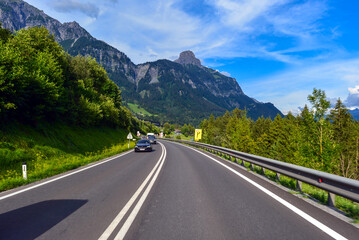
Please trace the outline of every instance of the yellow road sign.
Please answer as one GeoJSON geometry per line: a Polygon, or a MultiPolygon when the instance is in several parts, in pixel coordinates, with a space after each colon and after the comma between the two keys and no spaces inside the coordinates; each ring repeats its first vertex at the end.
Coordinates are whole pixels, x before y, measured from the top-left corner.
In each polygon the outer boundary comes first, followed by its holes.
{"type": "Polygon", "coordinates": [[[202,139],[202,129],[195,129],[195,141],[197,141],[201,139],[202,139]]]}

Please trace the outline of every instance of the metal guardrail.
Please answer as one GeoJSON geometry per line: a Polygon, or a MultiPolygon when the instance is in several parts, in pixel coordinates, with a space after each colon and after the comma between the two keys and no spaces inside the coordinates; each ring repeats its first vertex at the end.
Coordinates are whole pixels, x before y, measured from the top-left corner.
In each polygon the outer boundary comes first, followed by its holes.
{"type": "Polygon", "coordinates": [[[335,194],[359,203],[359,181],[327,173],[320,171],[283,162],[263,157],[245,153],[230,149],[207,144],[196,142],[173,139],[165,139],[166,140],[183,143],[202,148],[209,151],[221,153],[234,158],[242,160],[242,165],[247,162],[289,177],[293,178],[297,180],[297,187],[301,192],[301,182],[304,182],[324,190],[328,192],[328,205],[333,206],[335,205],[335,194]]]}

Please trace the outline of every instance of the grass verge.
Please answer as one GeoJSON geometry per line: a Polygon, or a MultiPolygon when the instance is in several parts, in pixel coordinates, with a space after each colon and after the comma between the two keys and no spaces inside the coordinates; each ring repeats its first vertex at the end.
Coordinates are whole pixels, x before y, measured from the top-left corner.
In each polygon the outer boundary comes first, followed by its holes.
{"type": "MultiPolygon", "coordinates": [[[[10,126],[6,126],[6,130],[0,130],[0,191],[6,190],[46,178],[90,163],[128,150],[126,138],[128,132],[123,129],[115,129],[107,127],[86,128],[65,126],[60,124],[40,124],[35,128],[15,123],[10,126]],[[28,172],[28,177],[26,181],[22,177],[22,163],[26,161],[28,172]]],[[[130,148],[134,147],[135,143],[131,141],[130,148]]]]}

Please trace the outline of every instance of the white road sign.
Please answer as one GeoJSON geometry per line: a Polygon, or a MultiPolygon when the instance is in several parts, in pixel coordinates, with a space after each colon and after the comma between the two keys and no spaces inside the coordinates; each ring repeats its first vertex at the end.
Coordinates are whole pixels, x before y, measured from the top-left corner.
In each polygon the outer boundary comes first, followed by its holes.
{"type": "Polygon", "coordinates": [[[127,139],[133,139],[133,137],[131,133],[131,132],[127,135],[127,139]]]}

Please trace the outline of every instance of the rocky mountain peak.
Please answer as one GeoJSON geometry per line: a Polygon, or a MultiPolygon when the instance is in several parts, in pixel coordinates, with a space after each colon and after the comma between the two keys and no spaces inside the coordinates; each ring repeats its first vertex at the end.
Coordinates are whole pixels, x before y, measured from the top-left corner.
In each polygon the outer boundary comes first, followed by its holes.
{"type": "Polygon", "coordinates": [[[192,51],[189,50],[181,52],[179,58],[173,62],[179,63],[183,65],[190,64],[195,65],[199,67],[201,67],[202,66],[200,60],[196,58],[194,53],[192,51]]]}
{"type": "Polygon", "coordinates": [[[84,37],[91,38],[91,35],[75,21],[71,22],[66,22],[61,25],[61,27],[59,27],[59,35],[62,40],[71,39],[75,39],[80,37],[84,37]]]}
{"type": "Polygon", "coordinates": [[[47,15],[42,11],[34,7],[23,1],[19,0],[0,0],[0,20],[2,23],[4,28],[14,31],[24,28],[39,26],[44,26],[48,29],[51,34],[54,34],[56,41],[60,42],[69,39],[77,39],[81,37],[85,37],[89,38],[92,36],[76,22],[71,22],[62,24],[57,20],[52,18],[47,15]]]}
{"type": "Polygon", "coordinates": [[[80,24],[75,21],[71,21],[73,22],[66,22],[63,24],[70,26],[68,27],[77,28],[81,28],[81,26],[79,25],[80,24]]]}

